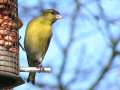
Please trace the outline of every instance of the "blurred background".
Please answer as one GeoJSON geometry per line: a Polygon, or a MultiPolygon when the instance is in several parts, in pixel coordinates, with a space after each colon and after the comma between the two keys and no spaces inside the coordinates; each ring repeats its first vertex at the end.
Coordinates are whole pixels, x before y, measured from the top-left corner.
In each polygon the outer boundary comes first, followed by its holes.
{"type": "MultiPolygon", "coordinates": [[[[24,24],[24,26],[20,29],[19,33],[22,38],[19,42],[23,45],[24,40],[24,36],[27,25],[31,19],[32,19],[40,15],[42,10],[44,9],[53,8],[59,11],[64,18],[64,19],[57,21],[53,26],[53,36],[48,50],[46,55],[44,59],[43,66],[49,66],[53,69],[51,73],[37,73],[36,80],[36,85],[32,85],[31,83],[26,83],[22,85],[15,88],[13,89],[16,90],[120,90],[120,44],[120,12],[119,8],[120,4],[120,0],[18,0],[19,17],[21,18],[24,24]]],[[[20,66],[23,67],[27,67],[28,65],[26,57],[26,53],[20,49],[20,66]]],[[[26,81],[28,74],[27,72],[22,73],[21,71],[20,76],[26,81]]]]}

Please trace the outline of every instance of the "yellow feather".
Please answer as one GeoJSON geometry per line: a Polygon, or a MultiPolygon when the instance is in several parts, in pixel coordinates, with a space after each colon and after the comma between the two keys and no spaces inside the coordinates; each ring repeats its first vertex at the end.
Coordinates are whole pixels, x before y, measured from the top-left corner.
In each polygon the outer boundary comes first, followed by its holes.
{"type": "Polygon", "coordinates": [[[37,18],[31,21],[28,26],[26,32],[25,43],[27,44],[24,44],[28,47],[32,48],[33,52],[35,50],[36,52],[36,49],[40,51],[39,52],[42,54],[46,54],[43,52],[47,52],[45,50],[47,49],[44,49],[48,47],[47,43],[48,45],[48,39],[51,38],[52,34],[51,25],[47,22],[45,23],[42,18],[41,16],[41,18],[37,18]]]}

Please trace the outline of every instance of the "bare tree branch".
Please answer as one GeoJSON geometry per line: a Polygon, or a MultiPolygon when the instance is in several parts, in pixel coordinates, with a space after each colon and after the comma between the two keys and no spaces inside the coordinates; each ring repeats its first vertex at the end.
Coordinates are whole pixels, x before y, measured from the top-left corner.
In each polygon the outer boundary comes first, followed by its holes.
{"type": "Polygon", "coordinates": [[[111,22],[107,20],[106,15],[105,17],[104,11],[102,7],[100,1],[102,0],[98,0],[97,3],[97,4],[99,8],[101,13],[100,12],[101,17],[105,22],[106,23],[105,27],[106,29],[106,33],[108,37],[109,41],[110,39],[111,45],[110,45],[112,49],[112,54],[107,65],[103,68],[98,78],[97,79],[88,90],[95,90],[95,88],[105,76],[106,74],[110,69],[116,56],[120,53],[118,51],[117,53],[116,47],[118,44],[120,40],[120,36],[119,35],[118,39],[114,40],[112,36],[112,34],[109,29],[109,26],[111,25],[109,25],[111,22]]]}
{"type": "Polygon", "coordinates": [[[61,66],[60,71],[58,75],[58,79],[59,89],[62,90],[66,90],[65,86],[63,85],[62,80],[63,75],[67,61],[67,59],[68,55],[67,57],[68,51],[73,41],[73,38],[75,26],[75,22],[77,18],[78,13],[80,8],[80,0],[75,0],[76,5],[75,9],[75,13],[74,11],[72,18],[71,19],[71,24],[70,37],[69,41],[66,47],[67,48],[64,48],[63,52],[64,56],[63,61],[61,66]]]}

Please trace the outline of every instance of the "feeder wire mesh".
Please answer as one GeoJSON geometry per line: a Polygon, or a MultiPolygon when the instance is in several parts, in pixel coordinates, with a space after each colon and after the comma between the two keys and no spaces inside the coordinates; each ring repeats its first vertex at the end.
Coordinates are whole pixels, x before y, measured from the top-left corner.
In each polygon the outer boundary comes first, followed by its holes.
{"type": "Polygon", "coordinates": [[[0,80],[1,78],[0,83],[0,88],[7,87],[12,87],[22,84],[23,82],[19,76],[19,71],[20,73],[19,66],[19,43],[18,45],[19,41],[19,34],[17,28],[18,30],[18,10],[17,6],[18,8],[17,0],[0,0],[0,80]]]}

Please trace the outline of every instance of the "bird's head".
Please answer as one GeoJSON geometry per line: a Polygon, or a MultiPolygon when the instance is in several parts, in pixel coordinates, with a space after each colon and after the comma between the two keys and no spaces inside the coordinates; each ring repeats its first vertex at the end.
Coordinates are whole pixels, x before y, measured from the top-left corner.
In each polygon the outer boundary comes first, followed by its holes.
{"type": "Polygon", "coordinates": [[[42,15],[47,19],[45,20],[47,20],[52,23],[54,23],[56,20],[61,19],[62,19],[62,17],[59,12],[53,9],[48,9],[44,10],[42,15]]]}

